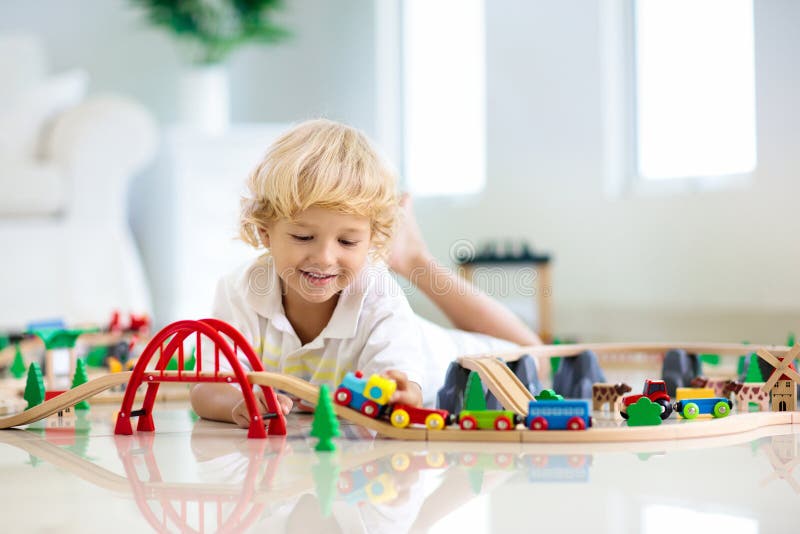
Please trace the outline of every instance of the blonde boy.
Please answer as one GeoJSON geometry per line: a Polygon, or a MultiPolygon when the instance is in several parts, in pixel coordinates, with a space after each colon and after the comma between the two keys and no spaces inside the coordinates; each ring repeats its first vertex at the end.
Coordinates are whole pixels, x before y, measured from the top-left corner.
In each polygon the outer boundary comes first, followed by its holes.
{"type": "MultiPolygon", "coordinates": [[[[431,404],[449,362],[461,351],[488,349],[494,339],[478,334],[454,333],[423,321],[412,312],[404,293],[384,265],[401,201],[397,198],[394,174],[385,166],[361,131],[327,120],[313,120],[298,125],[277,140],[248,179],[249,195],[242,202],[240,237],[254,248],[266,248],[268,252],[222,279],[217,288],[212,316],[231,322],[254,345],[268,371],[288,373],[317,384],[337,385],[347,371],[362,370],[365,374],[380,373],[394,378],[399,386],[392,400],[414,405],[431,404]],[[457,340],[479,340],[478,344],[461,343],[457,340]]],[[[428,253],[412,219],[404,224],[390,262],[398,273],[410,278],[444,310],[456,326],[522,343],[535,344],[539,339],[495,302],[484,295],[464,290],[464,282],[437,264],[428,253]],[[448,278],[458,283],[447,292],[437,291],[448,278]],[[475,319],[474,313],[489,314],[488,325],[475,319]]],[[[237,388],[223,384],[198,384],[192,389],[192,407],[202,417],[248,426],[247,412],[237,388]]],[[[278,397],[284,411],[290,411],[293,402],[283,395],[278,397]]],[[[213,351],[203,351],[204,357],[213,358],[213,351]]]]}

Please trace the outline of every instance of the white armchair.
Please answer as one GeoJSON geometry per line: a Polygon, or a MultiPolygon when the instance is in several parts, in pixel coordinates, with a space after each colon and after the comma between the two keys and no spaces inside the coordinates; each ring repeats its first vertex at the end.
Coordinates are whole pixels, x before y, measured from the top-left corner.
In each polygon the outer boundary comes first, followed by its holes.
{"type": "Polygon", "coordinates": [[[81,97],[80,76],[70,73],[60,79],[43,75],[44,69],[31,75],[31,65],[43,65],[41,44],[29,37],[0,38],[0,71],[11,72],[10,78],[0,75],[0,86],[13,79],[16,96],[0,93],[0,132],[0,240],[5,259],[0,265],[0,327],[19,327],[32,320],[59,317],[70,323],[106,321],[113,310],[151,314],[151,297],[127,218],[127,192],[130,179],[154,158],[157,144],[157,128],[154,119],[142,106],[122,96],[81,97]],[[58,100],[59,87],[72,95],[61,99],[66,105],[48,105],[48,95],[58,100]],[[30,129],[33,142],[20,144],[18,134],[30,129]],[[29,107],[26,120],[25,99],[40,100],[29,107]]]}

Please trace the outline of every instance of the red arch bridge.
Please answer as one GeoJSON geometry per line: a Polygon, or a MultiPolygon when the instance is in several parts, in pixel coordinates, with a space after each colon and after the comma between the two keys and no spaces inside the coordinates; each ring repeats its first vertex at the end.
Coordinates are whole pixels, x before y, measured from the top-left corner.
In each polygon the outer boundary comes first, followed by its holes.
{"type": "MultiPolygon", "coordinates": [[[[253,371],[264,371],[263,366],[250,344],[238,330],[223,321],[215,319],[177,321],[164,328],[150,341],[133,369],[115,426],[115,434],[129,435],[133,434],[131,417],[138,417],[137,431],[155,431],[152,413],[160,382],[199,383],[203,382],[236,384],[240,386],[250,420],[248,438],[265,438],[267,434],[252,385],[248,382],[247,371],[238,359],[237,354],[241,353],[245,355],[253,371]],[[195,338],[196,370],[184,370],[184,342],[190,339],[195,338]],[[214,350],[214,369],[203,370],[202,351],[205,344],[206,350],[214,350]],[[132,409],[136,393],[141,384],[148,384],[141,409],[132,409]],[[220,357],[225,357],[232,371],[220,372],[220,357]],[[177,354],[178,371],[167,371],[166,367],[177,354]],[[149,365],[157,354],[155,366],[149,365]],[[203,338],[211,342],[203,344],[203,338]]],[[[272,417],[269,423],[269,435],[286,435],[286,422],[273,389],[266,386],[257,386],[262,388],[268,409],[272,417]]]]}

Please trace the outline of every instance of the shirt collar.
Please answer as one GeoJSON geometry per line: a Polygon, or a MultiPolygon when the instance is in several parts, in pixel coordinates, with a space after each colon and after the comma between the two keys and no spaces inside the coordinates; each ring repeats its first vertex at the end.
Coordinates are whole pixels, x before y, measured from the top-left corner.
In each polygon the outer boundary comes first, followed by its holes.
{"type": "MultiPolygon", "coordinates": [[[[246,301],[256,313],[266,318],[278,329],[289,332],[294,332],[283,308],[281,282],[271,258],[268,254],[263,254],[244,273],[238,284],[246,296],[246,301]]],[[[356,279],[341,292],[337,305],[329,322],[320,334],[319,338],[351,338],[355,336],[365,297],[374,281],[376,270],[384,267],[368,263],[356,279]]]]}

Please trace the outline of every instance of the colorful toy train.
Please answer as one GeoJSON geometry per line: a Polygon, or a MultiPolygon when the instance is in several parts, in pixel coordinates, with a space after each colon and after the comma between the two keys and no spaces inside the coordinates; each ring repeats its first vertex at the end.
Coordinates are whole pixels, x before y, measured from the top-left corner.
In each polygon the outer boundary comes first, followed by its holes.
{"type": "Polygon", "coordinates": [[[642,394],[631,395],[623,397],[620,415],[625,419],[629,419],[627,408],[644,397],[661,407],[660,419],[665,420],[674,412],[686,419],[693,419],[702,414],[710,415],[714,418],[721,418],[730,415],[733,403],[730,399],[722,397],[713,397],[713,392],[704,388],[699,388],[693,393],[691,388],[678,388],[680,397],[678,401],[673,404],[667,392],[666,383],[662,380],[646,379],[642,394]]]}
{"type": "Polygon", "coordinates": [[[564,400],[530,401],[527,417],[523,417],[509,410],[463,410],[457,416],[445,410],[415,407],[402,404],[390,404],[390,400],[396,389],[395,381],[375,374],[365,379],[360,371],[355,373],[348,373],[334,392],[334,403],[352,408],[371,418],[387,417],[392,425],[398,428],[404,428],[412,424],[424,425],[428,430],[440,430],[450,425],[458,424],[462,430],[491,429],[502,431],[513,430],[521,423],[532,430],[553,430],[557,429],[582,430],[591,426],[590,403],[586,400],[564,400]]]}

